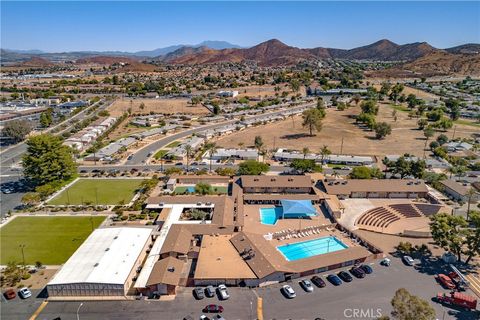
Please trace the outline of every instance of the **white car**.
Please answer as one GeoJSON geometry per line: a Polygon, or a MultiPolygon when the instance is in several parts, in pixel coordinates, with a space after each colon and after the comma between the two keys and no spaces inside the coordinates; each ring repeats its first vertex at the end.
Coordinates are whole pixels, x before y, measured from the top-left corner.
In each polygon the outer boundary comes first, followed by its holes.
{"type": "Polygon", "coordinates": [[[414,264],[414,260],[411,256],[405,255],[407,256],[403,256],[403,258],[402,258],[405,264],[407,264],[409,266],[413,266],[414,264]]]}
{"type": "Polygon", "coordinates": [[[224,284],[220,284],[217,289],[218,289],[219,294],[222,300],[228,300],[230,298],[229,294],[227,290],[227,288],[224,284]]]}
{"type": "Polygon", "coordinates": [[[282,290],[286,296],[290,299],[292,299],[296,297],[296,294],[292,287],[289,285],[284,285],[282,288],[282,290]]]}
{"type": "Polygon", "coordinates": [[[22,288],[18,291],[19,296],[24,299],[26,299],[32,296],[32,294],[30,290],[28,288],[24,287],[22,288]]]}

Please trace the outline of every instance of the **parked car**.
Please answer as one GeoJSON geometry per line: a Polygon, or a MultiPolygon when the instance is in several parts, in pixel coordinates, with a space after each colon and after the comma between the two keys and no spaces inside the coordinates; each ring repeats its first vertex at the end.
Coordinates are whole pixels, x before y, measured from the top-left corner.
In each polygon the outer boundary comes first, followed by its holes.
{"type": "Polygon", "coordinates": [[[209,297],[210,298],[215,296],[215,290],[213,286],[211,285],[210,285],[205,288],[205,293],[206,297],[209,297]]]}
{"type": "Polygon", "coordinates": [[[201,320],[209,320],[211,319],[207,316],[202,314],[199,318],[201,320]]]}
{"type": "Polygon", "coordinates": [[[456,288],[456,286],[455,284],[449,276],[444,274],[438,274],[438,275],[434,277],[436,278],[437,282],[441,284],[444,288],[452,290],[456,288]]]}
{"type": "Polygon", "coordinates": [[[322,288],[326,286],[326,283],[325,282],[321,277],[317,276],[313,276],[311,279],[312,283],[314,283],[317,287],[322,288]]]}
{"type": "Polygon", "coordinates": [[[219,293],[221,300],[228,300],[230,297],[227,288],[224,284],[220,284],[217,289],[219,293]]]}
{"type": "Polygon", "coordinates": [[[24,287],[22,288],[18,291],[19,296],[23,299],[26,299],[32,296],[32,294],[30,290],[28,288],[24,287]]]}
{"type": "Polygon", "coordinates": [[[221,305],[211,304],[204,307],[203,312],[210,313],[220,313],[224,311],[224,309],[221,305]]]}
{"type": "Polygon", "coordinates": [[[300,286],[307,292],[313,292],[314,290],[314,288],[312,282],[309,280],[305,279],[301,281],[300,282],[300,286]]]}
{"type": "Polygon", "coordinates": [[[331,282],[333,285],[338,286],[342,284],[342,280],[336,275],[335,274],[331,274],[327,276],[327,280],[331,282]]]}
{"type": "Polygon", "coordinates": [[[203,288],[199,287],[196,287],[193,291],[194,295],[198,301],[199,300],[204,299],[205,295],[203,288]]]}
{"type": "Polygon", "coordinates": [[[343,281],[347,282],[351,282],[353,279],[351,275],[345,271],[340,271],[338,274],[338,275],[343,281]]]}
{"type": "Polygon", "coordinates": [[[371,266],[363,264],[363,265],[360,266],[360,267],[364,272],[366,274],[372,274],[373,272],[373,268],[372,270],[371,266]]]}
{"type": "Polygon", "coordinates": [[[385,258],[381,260],[380,263],[381,265],[389,267],[387,266],[390,266],[391,262],[392,261],[388,258],[385,258]]]}
{"type": "Polygon", "coordinates": [[[366,274],[362,268],[358,267],[354,267],[350,269],[350,273],[356,277],[357,278],[363,278],[367,275],[366,274]]]}
{"type": "Polygon", "coordinates": [[[183,166],[183,163],[182,162],[178,162],[174,165],[177,166],[183,166]]]}
{"type": "Polygon", "coordinates": [[[4,297],[8,300],[14,299],[16,297],[16,293],[14,289],[9,289],[4,292],[4,297]]]}
{"type": "Polygon", "coordinates": [[[226,319],[219,314],[218,314],[216,315],[215,315],[214,319],[219,320],[224,320],[226,319]]]}
{"type": "Polygon", "coordinates": [[[296,294],[292,287],[289,285],[284,285],[282,288],[283,293],[290,299],[292,299],[296,297],[296,294]]]}
{"type": "Polygon", "coordinates": [[[403,256],[402,259],[405,264],[409,266],[413,266],[414,264],[414,260],[411,256],[405,255],[407,256],[403,256]]]}

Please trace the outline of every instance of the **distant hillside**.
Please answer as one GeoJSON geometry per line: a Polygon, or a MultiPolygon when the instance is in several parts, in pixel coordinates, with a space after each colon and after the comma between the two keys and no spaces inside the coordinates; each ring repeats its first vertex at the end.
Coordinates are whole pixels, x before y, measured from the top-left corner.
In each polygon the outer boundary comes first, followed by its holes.
{"type": "Polygon", "coordinates": [[[247,49],[234,49],[212,50],[202,50],[201,52],[188,54],[169,60],[170,63],[181,64],[198,64],[224,62],[231,62],[254,61],[263,66],[284,65],[290,65],[306,59],[316,58],[312,54],[305,50],[289,46],[276,39],[272,39],[247,49]]]}
{"type": "Polygon", "coordinates": [[[78,64],[92,64],[107,65],[111,65],[117,63],[131,63],[136,62],[136,60],[129,57],[106,56],[93,56],[91,57],[87,57],[76,60],[77,65],[78,64]]]}
{"type": "Polygon", "coordinates": [[[450,48],[446,49],[445,50],[450,53],[457,54],[479,54],[480,52],[480,44],[469,43],[471,44],[466,44],[450,48]]]}
{"type": "Polygon", "coordinates": [[[480,54],[453,54],[446,52],[433,52],[407,64],[403,65],[403,69],[424,75],[425,76],[458,74],[465,75],[480,75],[480,54]]]}
{"type": "Polygon", "coordinates": [[[20,66],[25,67],[34,67],[36,68],[49,67],[54,65],[55,64],[46,59],[39,57],[33,57],[28,60],[21,63],[20,66]]]}

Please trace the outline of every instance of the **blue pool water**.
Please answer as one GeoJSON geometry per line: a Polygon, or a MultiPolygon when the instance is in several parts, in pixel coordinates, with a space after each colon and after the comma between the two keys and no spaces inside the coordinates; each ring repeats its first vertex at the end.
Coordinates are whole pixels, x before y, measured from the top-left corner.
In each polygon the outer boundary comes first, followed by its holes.
{"type": "Polygon", "coordinates": [[[186,189],[189,193],[194,193],[195,191],[195,186],[187,186],[186,189]]]}
{"type": "Polygon", "coordinates": [[[261,208],[260,211],[260,216],[261,222],[262,224],[275,225],[277,221],[282,215],[283,210],[282,207],[274,207],[272,208],[261,208]]]}
{"type": "Polygon", "coordinates": [[[284,256],[288,261],[292,261],[306,258],[327,253],[329,253],[346,249],[349,247],[333,236],[328,236],[330,237],[325,237],[302,242],[295,243],[279,246],[277,248],[284,256]]]}

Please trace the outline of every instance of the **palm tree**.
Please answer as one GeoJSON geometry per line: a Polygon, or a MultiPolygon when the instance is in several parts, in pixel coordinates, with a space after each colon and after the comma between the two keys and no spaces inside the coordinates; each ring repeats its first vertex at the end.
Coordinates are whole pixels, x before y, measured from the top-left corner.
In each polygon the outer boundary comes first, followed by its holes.
{"type": "Polygon", "coordinates": [[[304,147],[302,150],[303,156],[303,158],[304,160],[310,151],[308,147],[304,147]]]}
{"type": "Polygon", "coordinates": [[[189,165],[191,154],[192,156],[193,149],[191,145],[186,145],[185,147],[187,162],[187,174],[189,171],[189,165]]]}
{"type": "Polygon", "coordinates": [[[321,149],[320,151],[321,155],[321,162],[322,166],[324,164],[324,160],[325,156],[330,155],[331,153],[331,152],[327,146],[325,144],[321,149]]]}
{"type": "Polygon", "coordinates": [[[213,156],[217,150],[217,148],[216,144],[212,142],[213,143],[207,143],[206,148],[208,151],[210,159],[209,166],[209,170],[211,174],[212,171],[212,162],[213,156]]]}
{"type": "MultiPolygon", "coordinates": [[[[257,151],[259,155],[263,146],[264,145],[263,140],[261,136],[255,136],[254,143],[254,145],[257,150],[257,151]]],[[[258,162],[258,157],[257,160],[258,162]]]]}

